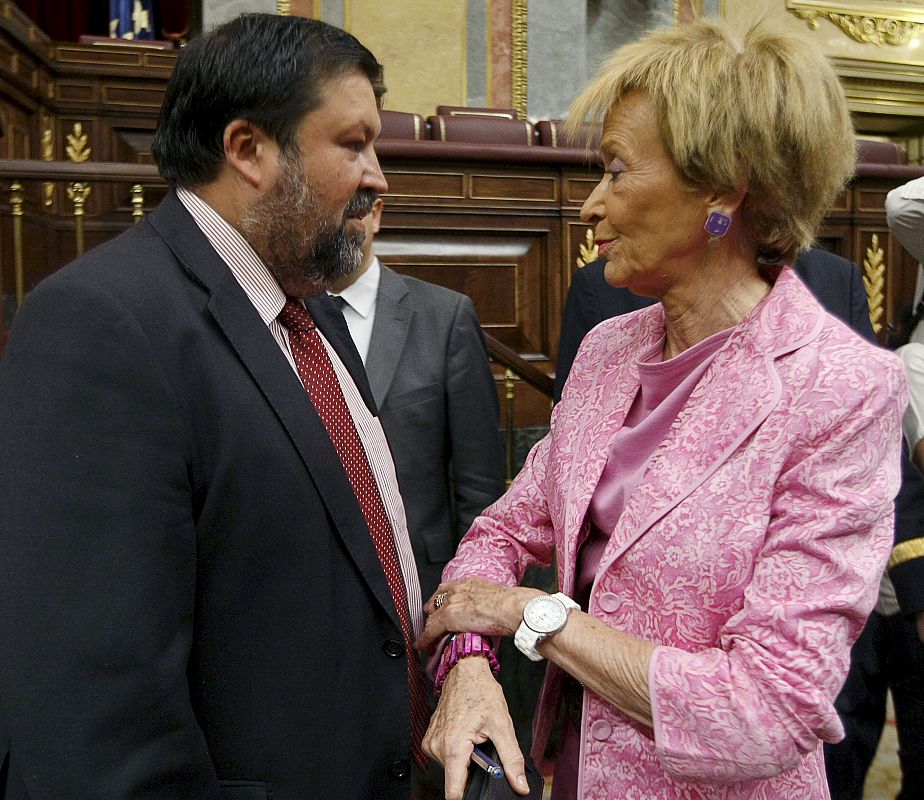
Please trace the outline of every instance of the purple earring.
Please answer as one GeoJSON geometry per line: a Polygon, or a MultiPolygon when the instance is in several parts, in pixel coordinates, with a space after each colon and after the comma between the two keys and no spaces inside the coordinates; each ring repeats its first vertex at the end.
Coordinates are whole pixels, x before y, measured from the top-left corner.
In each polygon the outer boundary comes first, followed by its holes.
{"type": "Polygon", "coordinates": [[[732,217],[721,212],[713,211],[709,215],[704,226],[705,231],[712,237],[717,238],[721,238],[727,233],[732,221],[732,217]]]}

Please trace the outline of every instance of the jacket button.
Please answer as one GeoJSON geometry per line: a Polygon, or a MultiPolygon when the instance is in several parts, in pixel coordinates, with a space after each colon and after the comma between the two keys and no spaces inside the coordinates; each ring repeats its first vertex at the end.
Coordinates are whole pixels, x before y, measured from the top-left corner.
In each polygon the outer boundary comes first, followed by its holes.
{"type": "Polygon", "coordinates": [[[612,727],[606,720],[596,720],[591,727],[590,733],[595,740],[602,741],[608,739],[612,732],[612,727]]]}
{"type": "Polygon", "coordinates": [[[612,613],[618,610],[621,604],[618,596],[612,593],[606,592],[599,599],[599,606],[605,613],[612,613]]]}
{"type": "Polygon", "coordinates": [[[392,777],[400,780],[407,779],[410,774],[411,768],[409,760],[399,760],[392,763],[389,767],[389,772],[392,777]]]}
{"type": "Polygon", "coordinates": [[[405,649],[402,643],[396,640],[390,640],[386,640],[383,646],[383,650],[385,654],[392,658],[399,658],[404,654],[405,649]]]}

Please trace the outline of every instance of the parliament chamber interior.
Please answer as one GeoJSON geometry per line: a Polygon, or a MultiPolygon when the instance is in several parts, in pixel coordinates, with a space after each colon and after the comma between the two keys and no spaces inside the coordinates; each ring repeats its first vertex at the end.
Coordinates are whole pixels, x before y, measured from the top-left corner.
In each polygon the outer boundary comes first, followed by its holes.
{"type": "MultiPolygon", "coordinates": [[[[471,297],[489,343],[501,406],[501,423],[518,458],[548,421],[562,308],[573,271],[596,257],[591,229],[579,220],[580,207],[600,177],[596,154],[582,144],[563,141],[561,114],[547,101],[548,115],[533,112],[532,62],[526,57],[544,44],[531,27],[548,3],[507,0],[492,6],[479,44],[470,29],[464,59],[483,47],[481,94],[472,102],[475,68],[469,63],[459,91],[440,99],[401,90],[404,84],[440,83],[433,74],[409,76],[385,64],[386,96],[377,151],[389,185],[382,229],[375,243],[380,260],[397,271],[461,291],[471,297]]],[[[209,23],[210,2],[166,2],[159,4],[160,33],[154,40],[110,38],[95,3],[73,3],[66,14],[54,4],[0,1],[0,206],[0,337],[4,337],[19,304],[33,285],[78,254],[125,230],[159,202],[166,189],[150,158],[150,146],[163,91],[183,42],[209,23]]],[[[921,145],[924,66],[907,66],[902,48],[894,45],[894,64],[837,58],[858,132],[858,160],[855,178],[828,213],[818,236],[819,245],[857,263],[864,272],[874,328],[883,342],[913,295],[917,265],[889,234],[883,204],[889,190],[923,173],[921,145]]],[[[610,6],[667,6],[676,25],[719,4],[698,0],[669,3],[606,3],[610,6]]],[[[276,4],[280,13],[332,14],[330,5],[306,1],[276,4]]],[[[356,2],[335,23],[366,29],[356,2]]],[[[424,13],[422,4],[410,2],[405,13],[424,13]]],[[[827,40],[839,32],[827,21],[827,40]]]]}
{"type": "MultiPolygon", "coordinates": [[[[276,2],[275,11],[321,18],[352,31],[378,54],[376,35],[383,41],[386,94],[376,151],[389,186],[375,255],[397,272],[454,289],[471,298],[485,334],[500,405],[499,425],[505,435],[507,480],[513,477],[532,443],[548,429],[563,307],[573,273],[598,257],[592,229],[580,220],[580,209],[601,177],[593,130],[586,132],[587,144],[564,139],[562,96],[573,95],[598,55],[641,31],[647,22],[680,25],[708,12],[734,17],[748,0],[664,0],[587,3],[551,0],[503,0],[434,4],[428,0],[411,0],[377,23],[374,2],[276,2]],[[544,54],[580,50],[587,71],[561,76],[561,87],[550,87],[549,75],[560,63],[541,64],[544,54]],[[413,39],[421,51],[421,63],[401,62],[399,47],[413,14],[427,19],[413,39]],[[558,32],[548,20],[572,7],[580,17],[582,41],[571,39],[576,26],[558,32]],[[601,33],[607,22],[617,33],[601,33]]],[[[266,10],[263,5],[202,0],[160,1],[153,39],[115,37],[103,4],[82,0],[70,3],[0,0],[0,359],[15,313],[32,287],[78,255],[133,226],[164,197],[167,189],[149,153],[164,90],[184,43],[234,9],[266,10]]],[[[826,49],[843,81],[858,138],[856,175],[829,210],[817,235],[817,245],[857,263],[863,276],[874,331],[884,345],[914,297],[918,265],[889,232],[884,201],[889,191],[924,174],[924,57],[913,49],[924,26],[924,10],[897,16],[871,10],[876,3],[803,3],[775,0],[762,5],[826,49]],[[835,6],[855,6],[847,22],[835,6]]]]}

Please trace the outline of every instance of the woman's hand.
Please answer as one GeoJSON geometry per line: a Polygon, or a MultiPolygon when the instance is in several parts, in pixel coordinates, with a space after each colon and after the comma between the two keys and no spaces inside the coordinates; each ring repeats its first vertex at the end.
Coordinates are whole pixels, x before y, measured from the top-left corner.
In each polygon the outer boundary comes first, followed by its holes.
{"type": "Polygon", "coordinates": [[[441,583],[434,594],[423,607],[428,616],[423,633],[417,643],[418,648],[427,649],[447,633],[474,632],[484,635],[508,636],[514,634],[522,619],[523,607],[533,597],[544,593],[539,590],[521,587],[509,587],[489,582],[479,578],[469,578],[458,581],[441,583]]]}
{"type": "Polygon", "coordinates": [[[500,685],[492,675],[487,659],[477,656],[462,658],[450,671],[443,685],[439,703],[423,741],[423,749],[428,755],[441,763],[445,770],[445,800],[461,800],[464,793],[470,758],[474,746],[490,739],[494,743],[507,780],[517,793],[525,796],[529,789],[524,770],[524,760],[518,746],[514,729],[500,685]]]}

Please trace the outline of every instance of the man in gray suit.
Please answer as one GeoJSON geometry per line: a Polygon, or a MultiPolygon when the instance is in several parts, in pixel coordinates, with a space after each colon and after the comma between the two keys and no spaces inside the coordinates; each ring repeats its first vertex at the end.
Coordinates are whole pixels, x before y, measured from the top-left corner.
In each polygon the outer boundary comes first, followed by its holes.
{"type": "Polygon", "coordinates": [[[445,563],[453,556],[458,542],[476,516],[504,492],[503,454],[498,427],[498,399],[479,322],[470,299],[456,291],[397,274],[380,263],[374,254],[373,241],[381,226],[382,202],[379,198],[365,219],[366,231],[361,268],[332,286],[330,291],[339,301],[352,337],[363,360],[382,424],[392,450],[424,599],[436,590],[445,563]]]}

